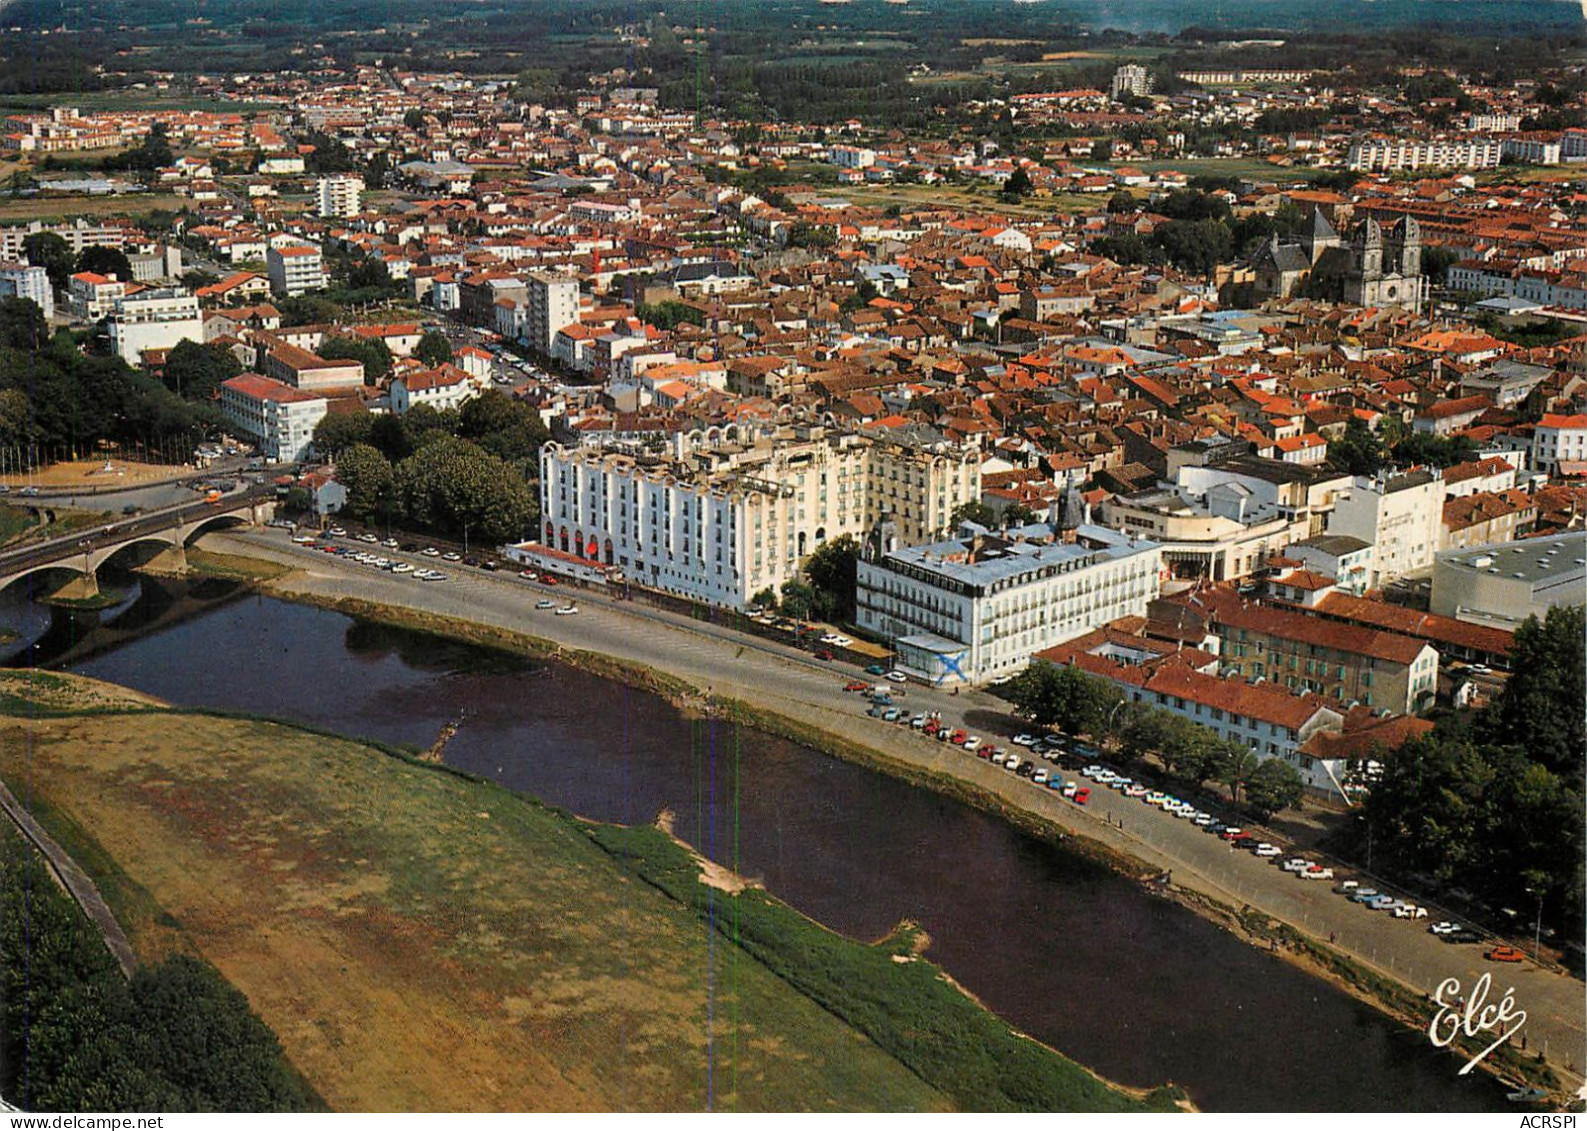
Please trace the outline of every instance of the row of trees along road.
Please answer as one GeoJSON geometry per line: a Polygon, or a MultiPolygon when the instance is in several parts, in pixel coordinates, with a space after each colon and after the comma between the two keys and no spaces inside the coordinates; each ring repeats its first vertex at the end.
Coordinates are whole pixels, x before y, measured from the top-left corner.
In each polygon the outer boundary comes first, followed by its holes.
{"type": "Polygon", "coordinates": [[[1157,707],[1126,700],[1117,688],[1105,681],[1071,667],[1035,662],[1011,681],[1004,692],[1024,717],[1043,727],[1052,727],[1069,734],[1116,740],[1118,756],[1127,762],[1138,762],[1154,754],[1166,773],[1190,787],[1199,788],[1211,780],[1227,786],[1234,801],[1260,821],[1280,810],[1298,805],[1304,796],[1304,784],[1294,767],[1280,759],[1262,760],[1244,743],[1220,737],[1214,730],[1157,707]]]}

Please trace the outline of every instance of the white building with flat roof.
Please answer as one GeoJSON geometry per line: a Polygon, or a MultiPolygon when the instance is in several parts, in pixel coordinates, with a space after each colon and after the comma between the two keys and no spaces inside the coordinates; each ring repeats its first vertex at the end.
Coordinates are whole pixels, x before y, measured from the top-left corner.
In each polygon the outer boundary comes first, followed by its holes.
{"type": "Polygon", "coordinates": [[[363,178],[355,174],[341,173],[320,178],[317,185],[318,197],[318,215],[322,218],[344,218],[356,215],[361,210],[360,198],[365,186],[363,178]]]}
{"type": "Polygon", "coordinates": [[[279,247],[271,246],[266,253],[266,262],[272,291],[277,295],[291,297],[326,288],[328,284],[322,253],[318,247],[307,245],[288,245],[279,247]]]}
{"type": "Polygon", "coordinates": [[[46,319],[53,319],[55,311],[53,289],[44,268],[30,265],[24,262],[0,261],[0,297],[13,296],[31,300],[39,306],[46,319]]]}
{"type": "Polygon", "coordinates": [[[896,667],[932,685],[976,684],[1019,672],[1034,653],[1087,633],[1118,617],[1144,615],[1148,603],[1159,594],[1161,554],[1157,543],[1098,526],[1080,525],[1073,542],[1060,541],[1055,527],[1037,523],[994,536],[969,523],[964,537],[907,548],[889,544],[889,525],[881,524],[857,566],[857,622],[860,628],[887,639],[896,652],[896,667]]]}
{"type": "Polygon", "coordinates": [[[1349,535],[1373,545],[1373,558],[1367,587],[1375,589],[1398,577],[1429,569],[1443,539],[1442,523],[1446,489],[1437,470],[1418,469],[1404,474],[1357,478],[1351,488],[1338,496],[1326,531],[1331,534],[1349,535]]]}
{"type": "Polygon", "coordinates": [[[1577,532],[1469,547],[1438,554],[1434,564],[1430,610],[1434,614],[1510,630],[1517,628],[1531,614],[1543,619],[1550,607],[1583,604],[1587,599],[1587,532],[1577,532]]]}
{"type": "Polygon", "coordinates": [[[139,365],[143,351],[169,349],[186,339],[198,343],[204,342],[203,323],[197,298],[184,288],[171,287],[141,290],[118,300],[106,320],[113,350],[129,364],[139,365]]]}

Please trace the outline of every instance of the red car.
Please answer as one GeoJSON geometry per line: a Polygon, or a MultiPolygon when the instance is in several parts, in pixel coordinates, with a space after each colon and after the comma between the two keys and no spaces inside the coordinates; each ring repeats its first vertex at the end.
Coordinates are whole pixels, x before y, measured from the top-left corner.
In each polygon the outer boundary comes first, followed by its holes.
{"type": "Polygon", "coordinates": [[[962,746],[967,742],[969,736],[964,730],[960,729],[954,731],[949,740],[955,745],[962,746]]]}
{"type": "Polygon", "coordinates": [[[1484,957],[1490,961],[1510,963],[1519,963],[1524,961],[1525,955],[1517,948],[1505,945],[1497,945],[1485,953],[1484,957]]]}
{"type": "Polygon", "coordinates": [[[1077,789],[1073,798],[1074,802],[1081,805],[1087,804],[1089,799],[1089,788],[1082,787],[1077,789]]]}
{"type": "Polygon", "coordinates": [[[850,681],[842,687],[845,692],[856,692],[869,690],[872,685],[863,681],[850,681]]]}
{"type": "Polygon", "coordinates": [[[831,661],[835,658],[833,653],[829,650],[821,650],[814,653],[814,657],[819,660],[826,661],[831,661]]]}
{"type": "Polygon", "coordinates": [[[544,575],[541,579],[542,583],[547,586],[554,586],[558,584],[555,578],[549,575],[544,575]]]}

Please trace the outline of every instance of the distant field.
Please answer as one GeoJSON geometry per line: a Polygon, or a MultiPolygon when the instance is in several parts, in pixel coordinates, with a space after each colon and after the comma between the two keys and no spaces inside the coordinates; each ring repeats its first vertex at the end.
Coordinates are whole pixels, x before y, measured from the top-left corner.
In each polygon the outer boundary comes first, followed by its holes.
{"type": "Polygon", "coordinates": [[[121,215],[136,215],[158,209],[178,210],[192,203],[188,198],[169,194],[146,193],[103,197],[37,198],[24,200],[0,199],[0,223],[33,220],[62,220],[79,216],[98,217],[121,215]]]}
{"type": "Polygon", "coordinates": [[[891,185],[867,185],[854,187],[840,186],[823,189],[823,194],[850,200],[855,203],[883,207],[892,204],[903,206],[938,206],[1027,218],[1105,207],[1105,196],[1089,196],[1065,194],[1049,197],[1032,197],[1020,203],[1005,202],[993,192],[982,190],[977,192],[961,186],[891,185]]]}
{"type": "MultiPolygon", "coordinates": [[[[37,799],[40,817],[98,881],[142,957],[192,948],[220,968],[280,1037],[292,1061],[339,1110],[702,1110],[711,1066],[714,1105],[724,1109],[944,1109],[949,1102],[900,1063],[706,927],[695,915],[616,867],[568,818],[508,792],[348,742],[263,722],[159,712],[44,719],[28,709],[0,722],[0,773],[37,799]]],[[[20,675],[0,678],[6,703],[26,694],[20,675]]]]}
{"type": "Polygon", "coordinates": [[[0,95],[0,111],[11,112],[46,108],[52,106],[72,106],[87,110],[201,110],[242,112],[280,110],[284,108],[277,104],[251,101],[244,99],[212,99],[205,96],[173,92],[121,90],[68,92],[39,95],[0,95]]]}
{"type": "Polygon", "coordinates": [[[1183,172],[1188,176],[1200,175],[1246,177],[1282,182],[1310,180],[1326,171],[1300,167],[1285,168],[1273,165],[1259,158],[1241,157],[1237,158],[1185,158],[1169,160],[1130,162],[1133,166],[1148,172],[1168,170],[1183,172]]]}

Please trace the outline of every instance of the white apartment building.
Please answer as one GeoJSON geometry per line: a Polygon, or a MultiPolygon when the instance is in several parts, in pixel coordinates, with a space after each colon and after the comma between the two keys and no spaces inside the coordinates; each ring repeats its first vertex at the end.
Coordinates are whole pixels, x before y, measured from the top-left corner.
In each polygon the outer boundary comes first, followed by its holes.
{"type": "Polygon", "coordinates": [[[1110,84],[1110,96],[1115,101],[1121,101],[1126,95],[1143,98],[1150,93],[1152,82],[1150,74],[1144,67],[1138,64],[1126,64],[1116,69],[1110,84]]]}
{"type": "Polygon", "coordinates": [[[263,455],[274,461],[301,461],[310,457],[314,427],[327,412],[328,402],[324,397],[254,373],[245,373],[221,383],[221,410],[232,425],[258,443],[263,455]]]}
{"type": "Polygon", "coordinates": [[[53,289],[44,268],[30,265],[24,262],[0,261],[0,297],[13,296],[31,300],[39,306],[46,320],[53,319],[55,311],[53,289]]]}
{"type": "Polygon", "coordinates": [[[270,247],[265,256],[272,291],[277,295],[291,297],[326,288],[328,283],[323,257],[318,247],[306,245],[290,245],[279,247],[270,247]]]}
{"type": "Polygon", "coordinates": [[[1560,139],[1521,135],[1504,138],[1502,142],[1503,158],[1521,163],[1537,165],[1556,165],[1562,162],[1562,145],[1560,139]]]}
{"type": "Polygon", "coordinates": [[[995,537],[978,531],[969,536],[911,548],[893,547],[891,525],[883,522],[857,567],[857,623],[863,628],[887,639],[897,652],[896,667],[932,685],[977,684],[1021,671],[1035,652],[1088,633],[1118,617],[1143,615],[1159,591],[1160,551],[1156,543],[1096,526],[1080,525],[1074,542],[1060,542],[1056,528],[1037,523],[995,537]]]}
{"type": "Polygon", "coordinates": [[[320,178],[318,182],[318,215],[322,218],[344,218],[356,215],[360,210],[360,196],[366,186],[361,176],[343,173],[320,178]]]}
{"type": "Polygon", "coordinates": [[[1361,171],[1412,171],[1423,168],[1497,168],[1501,163],[1504,144],[1495,139],[1468,139],[1435,141],[1401,138],[1371,138],[1353,143],[1348,152],[1348,168],[1361,171]]]}
{"type": "Polygon", "coordinates": [[[114,309],[115,303],[125,296],[128,282],[118,279],[115,275],[105,276],[90,272],[80,272],[71,276],[68,281],[68,294],[72,318],[91,322],[106,317],[114,309]]]}
{"type": "Polygon", "coordinates": [[[1420,469],[1397,476],[1357,477],[1352,488],[1338,496],[1328,527],[1328,533],[1348,535],[1373,544],[1373,564],[1367,588],[1377,588],[1398,577],[1429,568],[1441,544],[1445,490],[1439,471],[1420,469]]]}
{"type": "Polygon", "coordinates": [[[1506,132],[1518,130],[1523,116],[1517,112],[1468,113],[1465,124],[1466,129],[1476,132],[1506,132]]]}
{"type": "Polygon", "coordinates": [[[533,273],[527,280],[528,310],[526,320],[526,332],[529,345],[538,353],[550,357],[557,331],[578,321],[579,307],[579,284],[575,278],[547,273],[533,273]]]}
{"type": "Polygon", "coordinates": [[[792,420],[779,425],[715,428],[676,435],[669,453],[653,453],[622,445],[573,449],[549,442],[541,450],[541,503],[544,543],[554,549],[620,568],[636,582],[716,605],[742,609],[754,595],[797,577],[803,558],[824,542],[846,534],[860,539],[883,514],[897,516],[899,528],[922,529],[939,513],[944,527],[957,489],[968,484],[960,503],[979,496],[979,454],[943,441],[905,454],[901,443],[792,420]],[[901,492],[890,475],[907,467],[923,482],[915,492],[901,492]]]}
{"type": "Polygon", "coordinates": [[[200,343],[204,342],[203,323],[197,298],[184,288],[171,287],[142,290],[118,300],[106,321],[113,350],[129,364],[138,365],[145,350],[172,348],[184,339],[200,343]]]}
{"type": "Polygon", "coordinates": [[[1587,414],[1564,415],[1560,414],[1544,414],[1533,433],[1532,464],[1534,468],[1551,476],[1558,474],[1561,463],[1574,463],[1587,466],[1587,414]]]}

